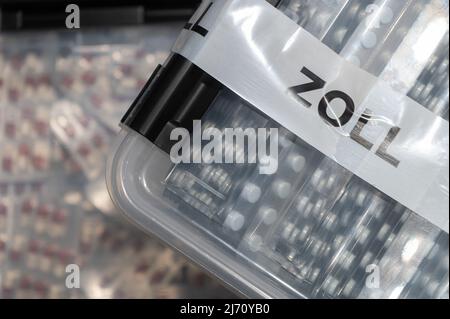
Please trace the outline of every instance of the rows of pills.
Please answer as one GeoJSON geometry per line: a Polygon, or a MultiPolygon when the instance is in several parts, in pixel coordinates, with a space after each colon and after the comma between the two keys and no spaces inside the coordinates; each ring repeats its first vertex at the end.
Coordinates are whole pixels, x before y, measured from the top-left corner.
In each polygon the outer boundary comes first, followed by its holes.
{"type": "MultiPolygon", "coordinates": [[[[169,175],[167,179],[168,190],[170,196],[174,196],[175,201],[181,200],[181,204],[188,202],[189,206],[209,217],[224,222],[227,218],[220,208],[224,205],[226,198],[231,198],[231,194],[235,192],[234,187],[239,180],[246,180],[247,176],[252,169],[256,167],[256,163],[250,164],[249,167],[244,164],[232,165],[224,163],[200,164],[191,165],[182,163],[173,170],[169,175]]],[[[245,105],[238,105],[241,103],[239,99],[233,96],[231,92],[224,91],[217,99],[214,107],[207,112],[202,120],[202,130],[210,128],[214,128],[224,132],[225,128],[235,127],[265,127],[269,122],[261,116],[256,114],[245,105]],[[234,110],[230,112],[230,106],[233,106],[234,110]]],[[[234,156],[236,161],[240,163],[245,163],[245,149],[237,149],[237,144],[228,145],[227,141],[223,141],[223,148],[222,157],[229,155],[234,156]]],[[[196,149],[194,145],[191,150],[192,157],[201,156],[201,149],[196,149]]],[[[242,218],[236,215],[238,220],[242,218]]]]}
{"type": "MultiPolygon", "coordinates": [[[[417,282],[434,275],[423,272],[429,255],[433,256],[432,265],[441,264],[436,276],[448,276],[448,251],[433,243],[433,236],[422,238],[421,231],[425,222],[417,222],[417,216],[338,165],[297,139],[283,138],[286,134],[280,129],[279,167],[277,173],[270,177],[259,175],[256,165],[221,165],[183,164],[175,165],[167,179],[167,195],[179,205],[180,210],[197,220],[220,237],[283,278],[288,278],[289,284],[314,297],[348,297],[367,296],[365,281],[368,266],[377,265],[387,272],[396,269],[408,269],[408,273],[402,274],[402,280],[410,284],[407,289],[398,283],[395,277],[385,279],[384,290],[376,290],[379,297],[395,295],[399,291],[406,297],[416,297],[421,289],[409,288],[417,282]],[[408,249],[414,237],[422,250],[410,252],[416,260],[424,260],[424,266],[399,261],[395,254],[408,249]],[[195,211],[207,217],[202,219],[195,211]]],[[[349,61],[358,65],[375,75],[381,75],[386,68],[392,68],[390,58],[412,43],[402,43],[402,39],[419,29],[416,24],[427,17],[436,8],[436,1],[410,1],[402,2],[385,0],[381,1],[334,1],[336,12],[326,11],[329,23],[316,28],[314,20],[322,1],[282,1],[281,9],[288,15],[349,61]]],[[[431,109],[428,103],[447,88],[447,98],[438,101],[448,105],[448,84],[442,81],[448,74],[445,40],[433,39],[442,43],[426,57],[433,65],[419,64],[425,73],[431,73],[432,77],[417,73],[414,86],[422,86],[421,92],[415,99],[431,109]],[[422,85],[424,80],[437,79],[443,83],[429,84],[422,85]]],[[[229,96],[227,103],[220,99],[213,104],[203,119],[208,127],[254,128],[277,126],[273,123],[262,121],[258,113],[242,109],[242,102],[229,96]],[[224,103],[231,109],[239,112],[221,112],[224,103]],[[261,123],[258,127],[254,121],[261,123]]],[[[426,297],[440,297],[448,293],[448,285],[437,289],[435,281],[426,279],[427,289],[434,292],[426,297]]],[[[228,151],[240,152],[231,146],[228,151]]]]}
{"type": "Polygon", "coordinates": [[[52,81],[52,73],[51,62],[48,58],[52,53],[50,48],[42,45],[42,43],[57,40],[52,36],[44,35],[40,38],[30,35],[25,35],[19,40],[13,35],[3,36],[2,47],[2,61],[0,65],[2,68],[2,84],[4,88],[3,96],[0,101],[13,103],[21,100],[36,101],[47,104],[53,102],[57,97],[57,93],[52,81]]]}
{"type": "Polygon", "coordinates": [[[70,97],[75,101],[86,106],[88,111],[97,117],[97,120],[108,126],[112,130],[116,131],[118,122],[147,80],[148,76],[158,64],[163,62],[168,54],[168,49],[176,38],[179,25],[170,25],[165,28],[154,26],[149,31],[154,33],[154,39],[148,39],[159,42],[160,46],[146,39],[140,31],[125,30],[122,38],[105,34],[101,36],[94,32],[86,32],[82,40],[78,39],[73,40],[61,47],[55,62],[55,77],[59,85],[59,90],[66,96],[70,97]],[[111,40],[117,42],[111,45],[111,40]]]}
{"type": "MultiPolygon", "coordinates": [[[[378,73],[377,68],[382,69],[383,65],[386,65],[387,61],[381,61],[366,56],[364,59],[359,59],[363,56],[360,54],[367,54],[366,49],[377,49],[377,43],[376,39],[382,38],[384,42],[382,48],[391,42],[399,42],[394,36],[400,37],[396,33],[391,30],[400,30],[401,32],[405,32],[419,12],[421,8],[419,3],[414,3],[414,5],[398,8],[394,7],[400,3],[394,3],[389,6],[389,3],[383,2],[384,7],[380,9],[381,15],[375,18],[380,20],[375,23],[379,24],[373,34],[373,43],[369,45],[364,37],[358,37],[358,28],[354,35],[350,39],[344,48],[342,54],[346,55],[353,62],[360,64],[361,61],[371,62],[365,66],[370,71],[376,74],[378,73]],[[380,33],[384,29],[379,25],[389,25],[391,21],[396,21],[396,25],[388,28],[389,31],[384,31],[385,34],[389,34],[389,38],[383,37],[380,33]],[[408,10],[412,10],[412,14],[407,14],[408,10]],[[396,11],[401,13],[401,15],[396,14],[396,11]],[[405,24],[405,20],[407,24],[406,26],[401,24],[405,24]],[[386,13],[389,8],[389,14],[386,13]],[[357,38],[356,42],[353,38],[357,38]],[[359,45],[361,49],[357,49],[359,45]],[[359,58],[355,61],[355,57],[359,58]],[[383,16],[388,16],[389,18],[385,17],[383,16]]],[[[342,281],[340,281],[336,278],[328,274],[328,278],[324,279],[324,283],[319,285],[321,289],[325,289],[325,293],[334,296],[339,293],[345,295],[353,290],[356,282],[355,279],[351,279],[350,284],[344,288],[338,286],[342,285],[342,281]]],[[[339,252],[339,255],[332,258],[339,261],[341,258],[345,258],[343,262],[348,263],[349,256],[351,256],[350,260],[353,260],[357,256],[351,255],[347,256],[348,254],[344,251],[339,252]]],[[[398,217],[401,221],[405,219],[406,214],[402,216],[404,210],[400,209],[396,209],[398,217]]],[[[365,253],[363,260],[368,263],[370,260],[369,256],[374,256],[373,252],[369,251],[365,253]]],[[[390,230],[387,219],[381,228],[384,234],[386,229],[390,230]]],[[[314,281],[319,273],[317,267],[316,270],[313,268],[307,271],[311,271],[314,276],[314,281]]],[[[368,26],[365,25],[361,27],[364,31],[365,36],[371,32],[367,32],[368,26]]],[[[369,228],[364,226],[365,239],[368,234],[369,228]]],[[[388,238],[384,238],[386,239],[385,245],[388,246],[392,240],[388,238]]],[[[354,194],[361,194],[361,190],[356,190],[354,194]]],[[[381,54],[375,50],[371,54],[376,57],[375,53],[381,54]]],[[[291,253],[288,254],[288,259],[291,258],[291,253]]],[[[328,221],[325,225],[329,225],[328,221]]],[[[397,220],[394,225],[397,225],[397,220]]],[[[325,251],[321,250],[323,254],[325,251]]],[[[385,49],[382,50],[386,53],[385,49]]],[[[392,45],[388,45],[392,48],[392,45]]],[[[362,244],[359,241],[358,244],[362,244]]],[[[350,269],[344,269],[348,271],[350,269]]],[[[316,290],[314,293],[318,293],[316,290]]]]}
{"type": "MultiPolygon", "coordinates": [[[[198,297],[231,296],[222,287],[170,249],[159,244],[116,216],[106,216],[106,211],[99,209],[93,199],[104,182],[103,174],[107,154],[121,115],[130,104],[157,63],[162,63],[182,25],[169,23],[135,30],[119,29],[107,32],[91,31],[78,35],[49,33],[0,35],[0,298],[148,298],[152,297],[171,298],[192,295],[192,291],[198,291],[198,297]],[[81,273],[81,289],[67,289],[66,284],[66,267],[70,264],[79,265],[81,273]]],[[[100,207],[113,206],[107,194],[102,194],[100,207]]]]}
{"type": "Polygon", "coordinates": [[[436,296],[440,296],[448,299],[449,282],[448,265],[449,238],[447,233],[441,232],[436,240],[434,245],[427,255],[420,264],[417,271],[412,279],[402,293],[402,297],[425,298],[433,298],[436,296]]]}
{"type": "Polygon", "coordinates": [[[0,68],[1,75],[0,98],[0,138],[2,145],[0,152],[0,177],[1,181],[12,180],[16,181],[21,178],[25,180],[39,179],[48,174],[51,165],[52,151],[52,141],[49,124],[47,120],[51,111],[51,105],[56,99],[56,89],[52,86],[48,51],[27,37],[29,42],[26,52],[17,46],[18,42],[13,37],[7,37],[2,44],[1,58],[2,62],[0,68]]]}
{"type": "Polygon", "coordinates": [[[73,159],[82,169],[85,175],[90,179],[98,178],[103,173],[105,160],[112,135],[107,129],[97,123],[92,116],[77,104],[69,101],[61,100],[55,104],[50,120],[50,124],[55,135],[58,140],[68,151],[73,159]]]}
{"type": "Polygon", "coordinates": [[[41,297],[49,296],[56,297],[65,297],[67,292],[60,284],[58,289],[51,283],[61,281],[66,277],[65,269],[68,264],[75,263],[75,250],[76,240],[74,234],[77,216],[73,209],[62,203],[52,202],[47,202],[42,185],[37,188],[29,185],[18,185],[14,187],[9,184],[3,188],[3,198],[7,198],[10,203],[9,208],[6,248],[6,259],[3,264],[3,277],[1,289],[1,294],[3,298],[18,297],[25,298],[34,294],[41,297]]]}
{"type": "Polygon", "coordinates": [[[414,85],[409,91],[408,95],[415,100],[429,109],[434,113],[440,115],[448,121],[449,107],[448,87],[449,77],[448,71],[449,65],[449,47],[448,32],[440,42],[438,47],[435,51],[414,85]]]}
{"type": "Polygon", "coordinates": [[[440,1],[409,1],[405,2],[380,0],[372,0],[356,1],[349,0],[337,1],[319,1],[315,2],[286,0],[279,3],[279,8],[292,19],[332,49],[353,63],[376,75],[380,74],[397,51],[401,52],[400,61],[394,61],[399,64],[409,63],[396,69],[400,72],[406,68],[412,69],[421,64],[423,60],[428,61],[427,65],[420,66],[423,71],[409,89],[409,96],[438,115],[448,120],[449,107],[448,96],[448,34],[441,34],[439,29],[433,35],[432,28],[426,29],[425,26],[433,24],[432,19],[438,20],[436,15],[443,15],[445,20],[445,13],[438,11],[445,5],[440,1]],[[411,41],[417,42],[421,41],[420,45],[426,47],[416,61],[405,56],[415,43],[411,41]],[[403,41],[408,46],[406,51],[398,50],[403,41]],[[427,56],[429,50],[440,40],[439,47],[430,51],[431,56],[427,56]],[[425,43],[425,37],[433,39],[425,43]],[[439,38],[435,39],[437,33],[439,38]]]}

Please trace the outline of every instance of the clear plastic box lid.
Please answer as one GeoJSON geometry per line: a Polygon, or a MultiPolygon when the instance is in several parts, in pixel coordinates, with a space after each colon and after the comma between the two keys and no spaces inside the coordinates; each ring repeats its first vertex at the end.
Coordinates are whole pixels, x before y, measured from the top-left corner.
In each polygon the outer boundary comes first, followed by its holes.
{"type": "MultiPolygon", "coordinates": [[[[278,170],[272,175],[259,175],[258,163],[238,164],[173,163],[167,151],[127,125],[123,125],[107,167],[107,183],[111,197],[128,218],[146,231],[155,234],[245,296],[276,298],[448,298],[449,272],[449,234],[402,205],[324,155],[276,122],[256,109],[224,86],[218,92],[201,117],[202,128],[279,128],[278,170]]],[[[448,3],[444,1],[423,1],[283,0],[278,3],[277,8],[343,57],[376,76],[448,122],[448,3]],[[429,34],[433,30],[434,37],[428,37],[428,52],[425,59],[404,65],[406,75],[392,76],[392,71],[429,34]],[[377,27],[367,22],[375,14],[377,27]],[[371,31],[378,40],[374,43],[368,35],[371,31]]],[[[230,147],[237,156],[245,156],[244,150],[230,147]]]]}

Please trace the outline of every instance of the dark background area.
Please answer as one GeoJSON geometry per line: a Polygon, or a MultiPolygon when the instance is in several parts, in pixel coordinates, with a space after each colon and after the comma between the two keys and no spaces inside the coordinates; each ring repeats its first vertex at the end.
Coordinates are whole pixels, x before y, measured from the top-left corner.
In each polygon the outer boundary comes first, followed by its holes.
{"type": "Polygon", "coordinates": [[[61,0],[0,0],[0,30],[23,30],[30,29],[63,28],[65,25],[66,14],[65,9],[67,5],[73,3],[78,5],[83,13],[81,21],[83,27],[113,26],[126,25],[141,25],[155,22],[184,19],[188,19],[192,14],[201,1],[197,0],[157,0],[143,1],[131,0],[127,1],[123,0],[92,0],[67,1],[61,0]]]}

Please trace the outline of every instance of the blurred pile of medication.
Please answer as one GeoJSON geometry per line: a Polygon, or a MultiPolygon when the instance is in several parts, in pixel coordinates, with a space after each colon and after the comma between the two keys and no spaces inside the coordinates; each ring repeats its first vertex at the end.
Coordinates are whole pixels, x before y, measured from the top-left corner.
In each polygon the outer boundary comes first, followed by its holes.
{"type": "Polygon", "coordinates": [[[122,219],[112,205],[105,186],[104,177],[106,157],[121,117],[157,65],[165,60],[181,26],[177,24],[166,23],[144,27],[76,32],[0,33],[0,298],[164,298],[187,297],[228,297],[230,293],[170,249],[141,233],[122,219]],[[73,264],[80,266],[80,289],[66,288],[67,266],[73,264]]]}

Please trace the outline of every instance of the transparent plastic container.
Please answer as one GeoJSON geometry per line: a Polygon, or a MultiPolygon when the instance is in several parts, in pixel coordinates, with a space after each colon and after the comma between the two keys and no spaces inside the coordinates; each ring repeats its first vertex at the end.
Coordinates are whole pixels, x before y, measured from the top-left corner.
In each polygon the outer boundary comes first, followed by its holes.
{"type": "MultiPolygon", "coordinates": [[[[279,128],[279,149],[278,170],[273,175],[260,175],[258,164],[173,164],[167,152],[155,138],[153,142],[124,123],[107,168],[107,183],[113,201],[131,220],[145,230],[155,234],[244,295],[250,297],[289,298],[448,298],[449,272],[449,234],[406,208],[324,155],[223,86],[217,92],[201,118],[204,128],[279,128]],[[375,285],[371,284],[374,275],[380,275],[375,285]]],[[[397,91],[409,96],[448,121],[448,1],[425,1],[281,0],[276,7],[343,57],[384,80],[397,91]],[[404,70],[402,77],[394,71],[404,70]]],[[[177,66],[172,55],[162,69],[169,73],[177,66]]],[[[141,120],[146,123],[158,121],[157,115],[141,120]]],[[[243,150],[230,147],[237,156],[244,156],[243,150]]],[[[195,87],[184,92],[189,100],[195,87]]],[[[169,89],[159,95],[171,97],[169,89]]],[[[145,98],[145,88],[136,101],[145,98]]],[[[160,79],[160,69],[154,77],[160,79]]]]}

